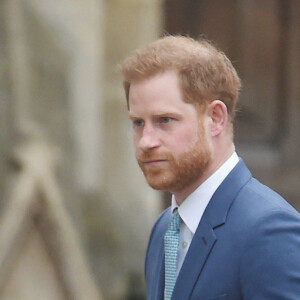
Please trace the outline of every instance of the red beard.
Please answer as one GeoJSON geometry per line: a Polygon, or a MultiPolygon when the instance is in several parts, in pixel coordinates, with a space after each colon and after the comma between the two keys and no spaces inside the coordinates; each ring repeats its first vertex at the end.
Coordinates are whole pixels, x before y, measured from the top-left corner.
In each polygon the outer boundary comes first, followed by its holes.
{"type": "Polygon", "coordinates": [[[158,190],[165,190],[173,193],[181,190],[202,177],[211,160],[211,150],[204,134],[201,134],[201,138],[199,137],[193,146],[187,148],[187,149],[176,156],[169,152],[159,152],[155,149],[139,153],[137,156],[138,163],[151,187],[158,190]],[[144,163],[148,161],[157,161],[159,160],[163,160],[157,164],[149,165],[144,163]]]}

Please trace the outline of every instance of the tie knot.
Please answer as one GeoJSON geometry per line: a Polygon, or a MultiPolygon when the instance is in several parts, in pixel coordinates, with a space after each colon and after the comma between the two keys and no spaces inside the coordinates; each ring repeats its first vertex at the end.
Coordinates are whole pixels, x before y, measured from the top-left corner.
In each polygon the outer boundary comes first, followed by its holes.
{"type": "Polygon", "coordinates": [[[170,231],[174,231],[178,232],[180,227],[180,225],[182,222],[182,220],[178,212],[178,209],[176,208],[173,213],[172,216],[172,218],[168,226],[168,230],[170,231]]]}

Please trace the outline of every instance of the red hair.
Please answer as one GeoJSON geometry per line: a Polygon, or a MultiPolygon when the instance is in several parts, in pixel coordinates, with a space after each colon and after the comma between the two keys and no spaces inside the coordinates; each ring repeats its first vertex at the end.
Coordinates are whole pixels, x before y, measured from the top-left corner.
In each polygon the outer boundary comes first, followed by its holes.
{"type": "Polygon", "coordinates": [[[209,42],[205,40],[195,40],[191,38],[182,36],[167,36],[153,42],[142,48],[137,50],[121,64],[121,71],[124,78],[123,82],[128,105],[128,100],[130,85],[132,81],[137,81],[149,78],[155,75],[166,71],[173,70],[178,74],[183,98],[185,102],[204,106],[217,99],[224,102],[230,115],[233,120],[236,104],[241,86],[241,81],[236,71],[226,55],[215,47],[209,42]]]}

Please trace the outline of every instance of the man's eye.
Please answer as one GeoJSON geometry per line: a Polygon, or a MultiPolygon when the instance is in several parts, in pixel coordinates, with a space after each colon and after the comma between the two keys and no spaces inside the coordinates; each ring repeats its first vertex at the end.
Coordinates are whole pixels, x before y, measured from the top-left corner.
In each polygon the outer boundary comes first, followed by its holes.
{"type": "Polygon", "coordinates": [[[139,119],[135,120],[134,119],[133,124],[134,126],[139,127],[143,126],[144,122],[143,120],[137,120],[139,119]]]}
{"type": "Polygon", "coordinates": [[[162,117],[160,121],[162,122],[160,123],[169,123],[172,119],[169,117],[162,117]]]}

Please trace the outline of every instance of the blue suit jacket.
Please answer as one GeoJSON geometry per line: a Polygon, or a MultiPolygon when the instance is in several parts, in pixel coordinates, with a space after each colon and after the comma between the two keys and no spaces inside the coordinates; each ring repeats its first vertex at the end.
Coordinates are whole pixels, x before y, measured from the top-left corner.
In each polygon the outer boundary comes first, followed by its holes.
{"type": "MultiPolygon", "coordinates": [[[[227,177],[216,191],[208,205],[199,224],[177,279],[171,300],[276,300],[300,300],[300,214],[280,196],[270,189],[254,179],[242,160],[238,164],[227,177]]],[[[145,272],[147,287],[147,300],[162,300],[164,292],[164,252],[163,239],[170,217],[170,209],[166,209],[159,218],[153,228],[148,247],[145,265],[145,272]]]]}

